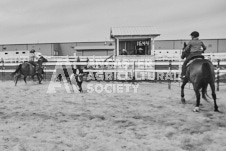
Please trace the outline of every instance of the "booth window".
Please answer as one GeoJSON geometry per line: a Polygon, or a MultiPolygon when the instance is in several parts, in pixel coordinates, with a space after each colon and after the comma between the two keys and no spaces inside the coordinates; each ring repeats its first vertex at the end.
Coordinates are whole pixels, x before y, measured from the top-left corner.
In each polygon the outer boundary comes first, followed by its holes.
{"type": "Polygon", "coordinates": [[[57,50],[54,50],[53,54],[54,53],[53,55],[55,56],[58,56],[59,54],[57,50]]]}

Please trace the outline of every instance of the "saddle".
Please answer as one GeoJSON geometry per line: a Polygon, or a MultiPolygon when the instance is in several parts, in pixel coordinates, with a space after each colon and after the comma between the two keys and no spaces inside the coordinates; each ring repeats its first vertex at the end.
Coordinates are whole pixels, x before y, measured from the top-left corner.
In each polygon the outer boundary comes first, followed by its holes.
{"type": "Polygon", "coordinates": [[[199,59],[204,59],[204,56],[203,55],[199,55],[197,56],[193,56],[189,61],[186,66],[186,68],[192,63],[196,60],[199,59]]]}
{"type": "Polygon", "coordinates": [[[44,71],[43,72],[43,67],[41,66],[39,66],[39,64],[35,62],[32,63],[28,61],[23,62],[26,63],[27,63],[31,65],[35,68],[35,72],[38,73],[40,73],[39,70],[40,69],[41,69],[41,73],[43,73],[44,71]],[[35,65],[34,66],[34,64],[35,64],[35,65]]]}
{"type": "Polygon", "coordinates": [[[34,65],[35,63],[34,64],[28,61],[24,61],[24,63],[31,64],[29,65],[36,66],[34,65]]]}

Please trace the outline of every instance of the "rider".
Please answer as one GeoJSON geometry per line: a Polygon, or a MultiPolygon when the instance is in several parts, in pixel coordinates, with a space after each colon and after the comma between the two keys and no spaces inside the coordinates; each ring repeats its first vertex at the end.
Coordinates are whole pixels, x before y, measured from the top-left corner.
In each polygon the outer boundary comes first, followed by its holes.
{"type": "Polygon", "coordinates": [[[200,39],[199,41],[199,33],[197,31],[193,31],[190,35],[191,35],[192,41],[191,39],[185,49],[185,51],[189,52],[189,55],[184,62],[182,66],[182,70],[181,77],[182,79],[185,78],[186,70],[186,66],[189,61],[195,58],[204,58],[204,56],[200,55],[206,50],[206,46],[204,44],[200,39]]]}
{"type": "Polygon", "coordinates": [[[35,68],[36,74],[38,71],[39,70],[35,67],[37,67],[37,63],[35,63],[35,59],[39,59],[39,56],[36,54],[34,49],[32,49],[31,51],[30,49],[29,59],[29,63],[33,65],[35,68]]]}

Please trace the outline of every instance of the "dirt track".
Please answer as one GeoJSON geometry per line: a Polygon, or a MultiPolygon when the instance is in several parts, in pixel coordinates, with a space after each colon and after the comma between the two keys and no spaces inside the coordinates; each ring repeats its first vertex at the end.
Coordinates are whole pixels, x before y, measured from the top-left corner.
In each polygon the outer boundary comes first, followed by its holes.
{"type": "MultiPolygon", "coordinates": [[[[45,82],[40,85],[30,82],[26,85],[21,81],[18,82],[18,86],[14,87],[13,82],[0,82],[0,151],[22,150],[33,151],[59,151],[63,150],[70,151],[105,151],[138,150],[153,151],[162,150],[179,151],[185,150],[202,151],[206,150],[211,151],[222,150],[226,151],[226,88],[221,86],[221,91],[217,93],[219,109],[224,113],[217,113],[213,112],[213,101],[210,103],[201,100],[202,105],[199,113],[192,112],[195,102],[195,96],[193,90],[185,89],[185,96],[187,100],[187,104],[183,106],[180,102],[180,91],[178,84],[174,83],[170,91],[166,84],[144,83],[140,83],[137,93],[133,93],[132,89],[127,93],[87,93],[87,83],[83,84],[84,93],[67,94],[63,86],[56,89],[57,93],[46,94],[50,82],[45,82]]],[[[101,84],[94,82],[89,82],[95,84],[101,84]]],[[[210,91],[207,92],[211,95],[210,91]]]]}

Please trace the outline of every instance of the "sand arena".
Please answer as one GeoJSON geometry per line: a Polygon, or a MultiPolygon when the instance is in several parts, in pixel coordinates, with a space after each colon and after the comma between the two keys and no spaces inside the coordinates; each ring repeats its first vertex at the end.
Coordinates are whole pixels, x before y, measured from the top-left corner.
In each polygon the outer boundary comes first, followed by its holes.
{"type": "MultiPolygon", "coordinates": [[[[29,81],[27,85],[21,80],[15,88],[13,81],[0,81],[0,150],[3,151],[11,151],[15,150],[32,151],[99,151],[155,151],[159,150],[170,151],[197,150],[205,150],[209,151],[218,150],[226,150],[226,93],[226,87],[221,86],[221,90],[216,92],[219,109],[223,113],[214,113],[212,100],[208,103],[201,99],[202,106],[199,113],[192,112],[195,102],[195,94],[187,85],[185,91],[185,96],[187,100],[187,105],[180,104],[180,90],[178,83],[169,90],[166,83],[144,83],[140,82],[137,93],[133,93],[132,89],[126,93],[98,93],[94,91],[93,93],[88,93],[86,88],[87,84],[110,84],[103,82],[84,82],[83,87],[85,93],[74,93],[68,94],[64,87],[56,88],[57,93],[46,93],[48,88],[49,82],[45,81],[40,85],[35,82],[29,81]]],[[[109,82],[113,84],[118,82],[109,82]]],[[[209,88],[208,93],[210,94],[209,88]]]]}

